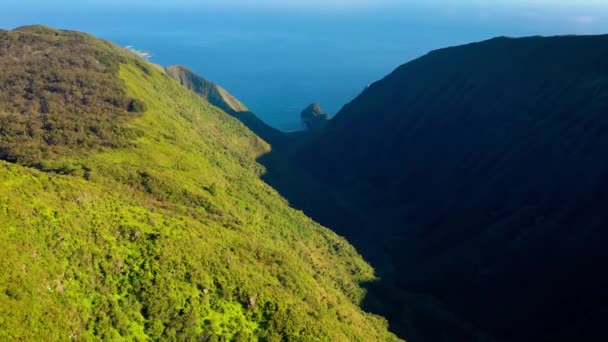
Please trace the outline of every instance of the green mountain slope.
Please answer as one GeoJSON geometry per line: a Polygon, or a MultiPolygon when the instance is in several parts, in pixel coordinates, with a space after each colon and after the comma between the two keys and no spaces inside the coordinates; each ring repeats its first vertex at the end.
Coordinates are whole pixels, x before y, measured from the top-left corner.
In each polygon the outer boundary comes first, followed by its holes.
{"type": "Polygon", "coordinates": [[[208,81],[192,72],[192,71],[185,67],[176,65],[167,67],[167,73],[177,80],[187,88],[197,93],[206,98],[209,102],[227,112],[243,112],[248,111],[248,108],[237,99],[220,86],[208,81]]]}
{"type": "Polygon", "coordinates": [[[0,254],[0,340],[161,340],[368,341],[395,340],[382,318],[363,312],[358,306],[365,293],[358,284],[374,279],[373,271],[346,241],[290,207],[280,195],[259,179],[264,170],[255,160],[270,147],[238,121],[187,90],[160,69],[107,42],[80,33],[35,26],[0,32],[0,55],[2,87],[0,94],[0,254]]]}
{"type": "MultiPolygon", "coordinates": [[[[608,260],[605,201],[608,197],[608,154],[608,35],[593,36],[535,37],[516,39],[498,38],[483,42],[438,50],[404,65],[371,86],[338,113],[318,139],[299,152],[300,164],[345,200],[352,217],[341,214],[338,220],[311,201],[305,211],[345,236],[377,267],[382,280],[369,298],[376,311],[385,315],[402,336],[411,337],[410,322],[432,322],[437,313],[430,309],[412,318],[408,298],[410,292],[427,296],[475,328],[485,331],[498,341],[546,341],[601,340],[608,302],[608,278],[602,270],[608,260]]],[[[449,336],[436,335],[440,325],[431,325],[426,333],[429,341],[450,340],[449,336]]]]}
{"type": "Polygon", "coordinates": [[[180,66],[171,66],[166,68],[168,74],[177,80],[184,86],[204,98],[211,103],[236,118],[257,135],[269,143],[278,147],[287,143],[289,137],[284,133],[270,126],[260,119],[243,104],[237,99],[220,86],[213,83],[194,73],[186,67],[180,66]]]}

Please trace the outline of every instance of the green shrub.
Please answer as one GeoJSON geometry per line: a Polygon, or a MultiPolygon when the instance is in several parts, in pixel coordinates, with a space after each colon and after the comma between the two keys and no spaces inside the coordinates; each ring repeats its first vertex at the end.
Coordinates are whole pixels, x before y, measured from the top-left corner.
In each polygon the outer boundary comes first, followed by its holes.
{"type": "Polygon", "coordinates": [[[43,159],[66,154],[80,153],[106,147],[123,147],[127,145],[131,134],[125,132],[124,123],[132,117],[132,113],[144,113],[147,107],[144,102],[127,96],[125,85],[118,77],[120,63],[129,62],[129,57],[119,47],[97,40],[86,34],[76,32],[56,30],[34,25],[7,32],[0,39],[0,127],[0,159],[27,164],[34,164],[43,159]]]}
{"type": "Polygon", "coordinates": [[[131,100],[128,106],[128,110],[129,112],[142,113],[146,111],[147,107],[146,103],[142,101],[137,99],[132,99],[134,100],[131,100]]]}

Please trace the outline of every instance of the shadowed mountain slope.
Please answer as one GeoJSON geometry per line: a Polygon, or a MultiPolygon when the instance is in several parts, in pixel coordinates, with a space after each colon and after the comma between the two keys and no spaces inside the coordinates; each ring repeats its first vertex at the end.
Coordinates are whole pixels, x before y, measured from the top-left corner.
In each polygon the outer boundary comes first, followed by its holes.
{"type": "MultiPolygon", "coordinates": [[[[608,196],[608,43],[608,36],[566,36],[560,37],[501,38],[436,51],[404,65],[371,86],[334,116],[326,130],[298,154],[299,163],[344,199],[356,219],[329,222],[327,212],[321,221],[348,237],[378,267],[382,280],[370,300],[401,334],[408,337],[405,302],[399,303],[399,291],[428,295],[444,307],[500,341],[567,341],[600,336],[608,305],[608,278],[603,270],[608,260],[608,212],[605,207],[608,196]]],[[[324,210],[310,206],[306,210],[315,217],[324,210]]]]}

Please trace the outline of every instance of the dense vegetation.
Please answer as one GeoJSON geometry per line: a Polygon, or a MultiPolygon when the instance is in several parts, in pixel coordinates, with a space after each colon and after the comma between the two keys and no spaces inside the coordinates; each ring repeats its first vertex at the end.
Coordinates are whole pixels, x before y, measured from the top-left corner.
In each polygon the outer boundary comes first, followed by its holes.
{"type": "Polygon", "coordinates": [[[236,118],[257,135],[274,146],[281,147],[287,143],[288,138],[285,134],[270,126],[260,119],[243,104],[227,91],[220,86],[211,82],[196,74],[187,68],[182,66],[171,66],[166,68],[168,74],[180,82],[185,87],[204,98],[211,103],[236,118]]]}
{"type": "Polygon", "coordinates": [[[182,87],[162,70],[111,44],[83,34],[37,26],[2,32],[0,105],[3,111],[0,135],[3,150],[0,175],[0,340],[117,340],[250,341],[369,341],[394,340],[382,318],[363,312],[358,306],[364,295],[360,283],[374,280],[373,271],[346,241],[290,207],[284,199],[259,179],[264,169],[254,161],[270,147],[238,121],[182,87]]]}
{"type": "MultiPolygon", "coordinates": [[[[117,76],[120,63],[128,60],[128,53],[106,42],[78,32],[62,32],[48,28],[34,26],[0,32],[0,82],[2,89],[0,96],[0,158],[7,160],[31,163],[76,149],[86,150],[104,146],[115,147],[126,146],[139,132],[127,129],[120,123],[145,111],[145,104],[127,96],[123,84],[117,76]]],[[[139,61],[133,61],[143,68],[147,68],[139,61]]]]}
{"type": "Polygon", "coordinates": [[[220,86],[213,83],[195,74],[187,68],[182,66],[177,65],[175,66],[170,66],[166,68],[168,74],[180,82],[182,85],[205,98],[212,104],[220,108],[226,112],[241,112],[248,111],[247,107],[220,86]]]}
{"type": "Polygon", "coordinates": [[[371,289],[368,305],[387,317],[396,331],[412,340],[451,341],[454,335],[440,333],[442,325],[482,338],[477,329],[500,341],[557,341],[590,340],[605,335],[603,323],[607,318],[608,278],[602,269],[608,260],[605,201],[608,197],[608,133],[608,36],[569,36],[565,37],[498,38],[479,43],[439,50],[406,64],[367,89],[334,117],[323,134],[298,153],[300,164],[314,174],[337,205],[330,207],[298,197],[298,190],[284,181],[281,189],[317,219],[348,237],[378,268],[382,281],[371,289]]]}
{"type": "Polygon", "coordinates": [[[392,330],[415,341],[551,341],[594,340],[608,316],[608,280],[601,268],[607,261],[604,202],[607,198],[608,148],[608,36],[509,39],[504,38],[436,51],[404,65],[363,92],[319,131],[286,135],[266,125],[228,92],[183,67],[162,68],[146,62],[126,50],[83,33],[33,26],[0,33],[0,340],[158,340],[367,341],[394,340],[382,318],[362,311],[359,304],[389,318],[392,330]],[[347,242],[288,205],[292,204],[351,240],[379,269],[382,281],[375,283],[373,271],[347,242]],[[259,178],[263,178],[289,198],[289,204],[259,178]],[[360,285],[369,281],[367,297],[360,285]]]}

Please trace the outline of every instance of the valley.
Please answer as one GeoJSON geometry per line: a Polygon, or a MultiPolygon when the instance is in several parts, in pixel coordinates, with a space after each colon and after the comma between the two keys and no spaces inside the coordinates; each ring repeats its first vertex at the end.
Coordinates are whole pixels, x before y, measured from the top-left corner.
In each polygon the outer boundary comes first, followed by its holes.
{"type": "Polygon", "coordinates": [[[606,314],[608,278],[602,268],[608,262],[605,204],[608,194],[608,161],[604,151],[608,144],[608,36],[504,37],[437,50],[405,64],[368,87],[331,118],[315,103],[301,114],[311,130],[285,133],[266,124],[234,95],[183,66],[158,66],[112,43],[84,33],[34,25],[0,32],[0,261],[0,340],[43,340],[360,341],[552,341],[593,340],[601,335],[606,314]]]}

